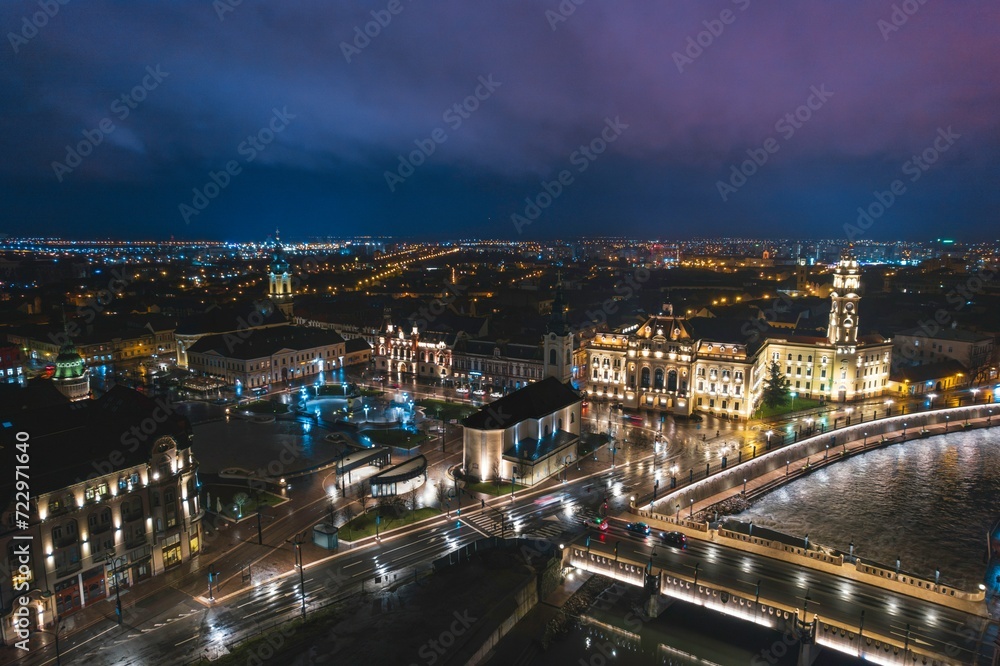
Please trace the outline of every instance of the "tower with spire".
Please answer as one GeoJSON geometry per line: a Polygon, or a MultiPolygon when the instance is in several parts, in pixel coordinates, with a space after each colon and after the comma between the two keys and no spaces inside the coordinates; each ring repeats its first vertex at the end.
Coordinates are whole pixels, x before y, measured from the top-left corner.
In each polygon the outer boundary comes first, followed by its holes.
{"type": "Polygon", "coordinates": [[[829,344],[836,345],[839,349],[852,350],[857,345],[858,313],[860,282],[860,269],[857,259],[853,256],[852,248],[848,247],[843,253],[834,271],[833,288],[830,296],[831,302],[827,337],[829,344]]]}
{"type": "Polygon", "coordinates": [[[561,277],[561,273],[558,277],[550,319],[547,325],[543,341],[544,364],[546,377],[552,376],[564,383],[570,382],[572,375],[572,364],[573,334],[568,324],[561,277]]]}
{"type": "Polygon", "coordinates": [[[274,246],[268,268],[268,280],[269,286],[268,297],[287,318],[291,320],[293,313],[293,293],[290,267],[285,257],[283,247],[280,242],[279,233],[276,228],[274,246]]]}
{"type": "Polygon", "coordinates": [[[71,401],[86,400],[90,395],[90,385],[89,370],[69,335],[64,312],[63,314],[65,334],[65,343],[60,347],[60,351],[55,361],[55,369],[52,380],[57,389],[71,401]]]}

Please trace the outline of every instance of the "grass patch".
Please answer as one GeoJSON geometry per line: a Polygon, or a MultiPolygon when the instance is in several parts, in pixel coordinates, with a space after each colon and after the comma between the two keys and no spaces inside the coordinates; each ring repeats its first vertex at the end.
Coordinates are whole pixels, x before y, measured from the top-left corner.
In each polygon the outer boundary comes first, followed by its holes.
{"type": "MultiPolygon", "coordinates": [[[[214,512],[221,502],[222,514],[233,519],[238,519],[239,512],[233,510],[234,504],[233,499],[236,494],[241,492],[246,493],[249,498],[242,508],[242,516],[246,517],[256,512],[258,503],[254,498],[254,492],[249,488],[243,486],[229,485],[219,485],[213,484],[203,486],[202,491],[206,508],[214,512]]],[[[259,503],[261,507],[275,506],[283,502],[283,498],[265,491],[259,491],[259,503]]]]}
{"type": "Polygon", "coordinates": [[[385,430],[365,430],[361,434],[369,439],[373,444],[387,446],[410,449],[430,440],[431,439],[428,435],[419,432],[415,433],[409,431],[398,429],[389,429],[385,430]]]}
{"type": "Polygon", "coordinates": [[[811,409],[821,406],[821,401],[799,397],[784,404],[776,407],[768,407],[763,405],[759,407],[755,414],[755,418],[762,419],[767,419],[803,410],[811,409]]]}
{"type": "Polygon", "coordinates": [[[490,495],[499,496],[511,493],[513,484],[513,492],[518,492],[528,488],[525,486],[508,482],[502,482],[498,485],[493,482],[487,481],[466,484],[465,489],[470,492],[477,492],[490,495]]]}
{"type": "MultiPolygon", "coordinates": [[[[374,509],[367,513],[354,519],[348,524],[341,526],[340,531],[349,540],[353,540],[376,535],[376,519],[377,513],[374,509]]],[[[424,507],[411,512],[407,511],[404,517],[394,519],[383,516],[381,523],[378,527],[378,534],[383,534],[389,530],[399,528],[430,517],[440,515],[441,511],[436,508],[424,507]]]]}
{"type": "Polygon", "coordinates": [[[261,400],[247,403],[242,408],[250,411],[256,414],[283,414],[289,411],[288,405],[280,402],[273,402],[265,400],[261,400]]]}
{"type": "Polygon", "coordinates": [[[425,408],[425,413],[428,417],[439,418],[448,421],[452,419],[462,419],[478,410],[470,405],[459,403],[454,403],[436,399],[423,399],[417,402],[418,405],[425,408]]]}

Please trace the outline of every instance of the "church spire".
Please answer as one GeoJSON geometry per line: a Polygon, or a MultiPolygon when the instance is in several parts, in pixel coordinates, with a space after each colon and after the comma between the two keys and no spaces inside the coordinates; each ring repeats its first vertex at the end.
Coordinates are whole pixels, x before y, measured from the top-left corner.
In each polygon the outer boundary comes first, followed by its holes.
{"type": "Polygon", "coordinates": [[[557,275],[557,281],[550,319],[547,328],[548,332],[563,336],[568,333],[568,325],[566,315],[566,308],[563,293],[563,289],[561,275],[561,271],[557,275]]]}

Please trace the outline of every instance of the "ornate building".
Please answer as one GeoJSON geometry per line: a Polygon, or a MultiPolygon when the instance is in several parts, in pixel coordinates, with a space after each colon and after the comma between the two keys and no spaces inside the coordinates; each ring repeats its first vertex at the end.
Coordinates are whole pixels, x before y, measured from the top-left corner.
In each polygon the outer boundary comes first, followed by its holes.
{"type": "Polygon", "coordinates": [[[610,400],[631,409],[689,415],[696,410],[734,419],[749,419],[758,405],[763,385],[772,362],[778,363],[796,396],[820,400],[846,401],[880,395],[886,391],[893,343],[878,335],[858,336],[860,270],[856,259],[846,254],[836,266],[827,335],[803,335],[767,326],[766,322],[712,318],[684,318],[669,311],[652,317],[636,327],[613,333],[598,333],[578,353],[584,392],[593,398],[610,400]]]}
{"type": "Polygon", "coordinates": [[[68,341],[61,347],[60,352],[55,361],[56,368],[52,379],[57,389],[71,401],[83,400],[90,397],[90,384],[89,371],[72,341],[68,341]]]}
{"type": "Polygon", "coordinates": [[[280,243],[276,230],[275,239],[275,246],[268,267],[268,281],[269,287],[268,296],[278,309],[291,321],[293,313],[293,295],[291,269],[284,255],[283,247],[280,243]]]}

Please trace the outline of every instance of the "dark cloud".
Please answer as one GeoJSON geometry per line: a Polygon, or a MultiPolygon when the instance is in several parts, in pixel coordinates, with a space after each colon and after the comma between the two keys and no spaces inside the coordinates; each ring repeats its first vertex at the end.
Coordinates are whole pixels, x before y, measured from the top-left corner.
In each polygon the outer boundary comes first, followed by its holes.
{"type": "Polygon", "coordinates": [[[552,20],[558,1],[482,2],[399,0],[400,11],[346,63],[342,47],[391,3],[244,0],[219,18],[216,8],[234,0],[153,2],[70,1],[29,39],[14,38],[40,9],[37,1],[3,3],[0,24],[7,36],[0,62],[1,189],[13,233],[106,234],[187,237],[262,234],[279,220],[291,235],[381,232],[432,235],[512,236],[511,216],[563,169],[574,170],[574,182],[524,233],[533,237],[612,232],[682,237],[693,233],[838,235],[853,211],[898,177],[907,159],[932,145],[938,128],[951,127],[962,137],[915,183],[870,233],[885,238],[933,234],[938,225],[976,237],[995,221],[1000,61],[995,33],[1000,7],[987,0],[765,3],[761,0],[582,3],[563,21],[552,20]],[[722,202],[715,183],[772,136],[781,147],[740,190],[722,202]],[[177,209],[231,159],[243,170],[188,226],[177,209]],[[572,152],[599,135],[606,118],[620,117],[630,127],[582,174],[572,164],[572,152]],[[448,138],[392,193],[383,174],[439,128],[448,138]],[[108,118],[114,130],[60,182],[51,165],[108,118]],[[286,109],[296,117],[249,164],[239,146],[267,125],[274,109],[286,109]],[[806,102],[814,85],[834,94],[786,139],[774,123],[806,102]],[[489,76],[501,84],[458,128],[447,110],[476,91],[480,78],[489,76]],[[169,74],[122,120],[115,104],[158,65],[169,74]],[[679,72],[675,53],[722,26],[721,32],[679,72]],[[895,7],[918,8],[897,30],[888,31],[895,7]]]}

